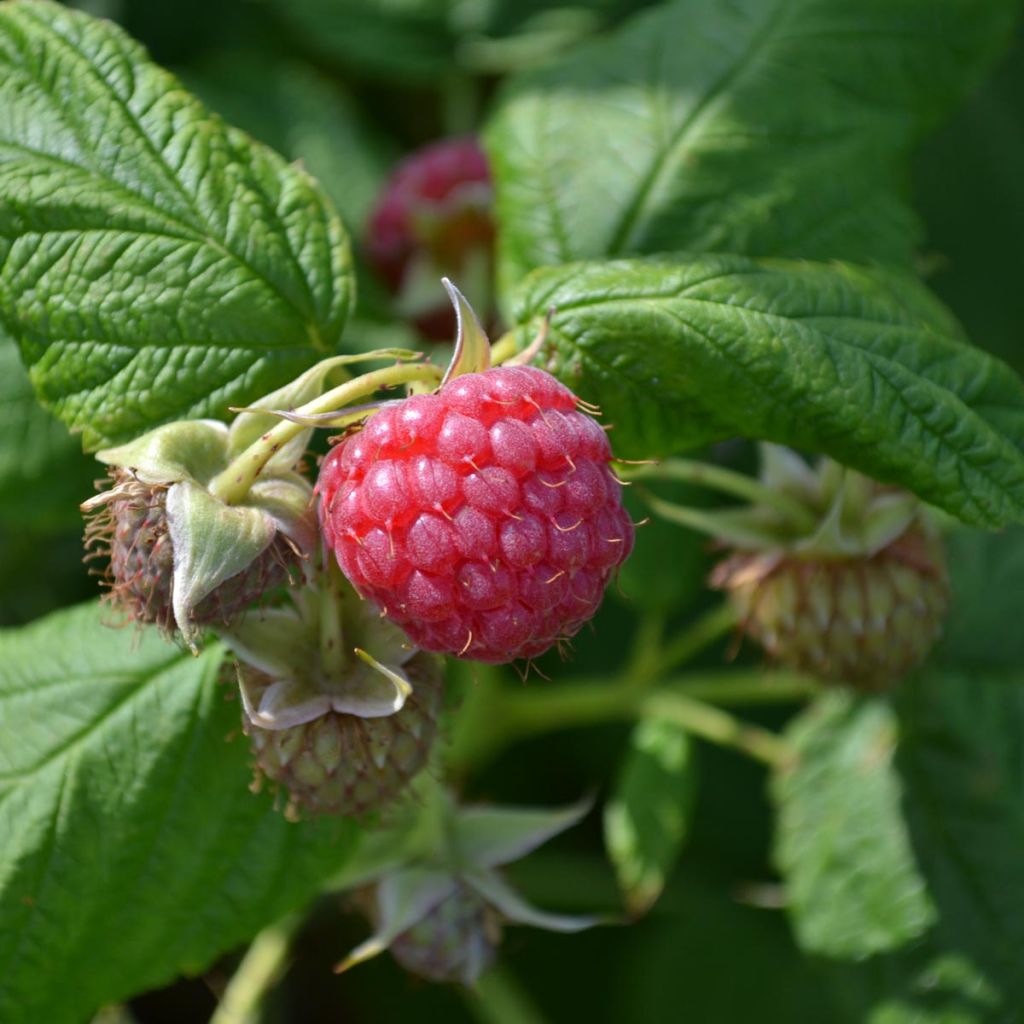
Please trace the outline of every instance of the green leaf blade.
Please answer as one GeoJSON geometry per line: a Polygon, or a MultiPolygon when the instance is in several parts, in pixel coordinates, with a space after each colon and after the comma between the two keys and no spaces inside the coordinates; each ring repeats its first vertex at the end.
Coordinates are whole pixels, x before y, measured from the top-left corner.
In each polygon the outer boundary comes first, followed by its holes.
{"type": "Polygon", "coordinates": [[[799,944],[808,952],[844,959],[858,959],[894,950],[923,935],[937,917],[915,860],[901,810],[901,788],[893,766],[897,729],[892,709],[880,701],[859,701],[847,693],[833,693],[822,698],[790,728],[790,738],[800,757],[795,766],[781,770],[772,784],[779,815],[775,857],[786,881],[788,903],[799,944]]]}
{"type": "Polygon", "coordinates": [[[612,36],[578,49],[553,66],[512,79],[487,132],[488,149],[495,163],[500,220],[502,276],[507,287],[536,266],[673,249],[909,263],[919,235],[918,222],[904,200],[901,166],[912,143],[966,93],[1007,36],[1015,13],[1012,3],[988,4],[984,13],[965,0],[936,6],[924,0],[849,6],[838,0],[744,0],[726,5],[710,0],[667,4],[631,20],[612,36]]]}
{"type": "Polygon", "coordinates": [[[637,915],[645,913],[658,900],[686,838],[696,792],[696,751],[692,738],[677,724],[664,718],[652,717],[640,722],[635,728],[610,801],[604,811],[605,841],[630,913],[637,915]]]}
{"type": "Polygon", "coordinates": [[[618,455],[633,458],[658,457],[739,435],[821,452],[882,481],[897,484],[975,525],[998,526],[1024,519],[1024,384],[1006,365],[967,344],[949,314],[911,277],[844,265],[683,255],[575,265],[536,271],[522,284],[515,306],[519,342],[524,347],[549,309],[556,308],[548,336],[549,368],[581,396],[601,406],[618,455]]]}
{"type": "Polygon", "coordinates": [[[166,982],[180,971],[196,971],[279,916],[307,901],[346,859],[355,831],[348,822],[287,823],[271,806],[270,797],[250,794],[244,744],[225,742],[238,728],[238,705],[227,703],[216,681],[222,651],[214,647],[195,660],[151,631],[114,633],[102,624],[103,613],[93,604],[57,614],[24,629],[0,632],[0,706],[5,721],[18,723],[0,735],[0,910],[5,922],[0,947],[4,984],[0,986],[0,1018],[78,1021],[100,1005],[166,982]]]}
{"type": "Polygon", "coordinates": [[[1024,881],[1020,869],[1020,851],[1024,843],[1024,691],[1020,672],[1016,686],[982,672],[933,671],[916,678],[900,692],[898,704],[906,739],[900,750],[897,764],[908,795],[908,822],[919,859],[941,913],[946,940],[952,948],[967,951],[1017,1008],[1024,1004],[1024,980],[1019,969],[1024,948],[1024,881]]]}
{"type": "Polygon", "coordinates": [[[351,303],[351,269],[346,235],[328,201],[309,177],[209,114],[168,74],[148,61],[142,49],[113,26],[40,0],[17,0],[0,10],[0,291],[0,316],[18,339],[39,395],[92,447],[124,439],[168,419],[224,413],[295,375],[337,343],[351,303]]]}

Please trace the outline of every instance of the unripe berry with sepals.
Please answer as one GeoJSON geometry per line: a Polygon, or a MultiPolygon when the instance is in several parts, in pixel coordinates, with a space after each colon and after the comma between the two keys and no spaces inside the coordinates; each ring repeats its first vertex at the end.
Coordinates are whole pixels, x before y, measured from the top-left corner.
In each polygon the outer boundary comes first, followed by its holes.
{"type": "MultiPolygon", "coordinates": [[[[155,624],[169,633],[175,626],[172,593],[174,573],[174,556],[166,505],[168,486],[142,482],[125,469],[114,468],[106,482],[113,497],[94,514],[86,525],[86,542],[91,557],[108,560],[103,576],[110,588],[110,601],[134,622],[155,624]]],[[[196,625],[226,624],[270,590],[286,582],[289,570],[299,564],[300,556],[295,544],[280,533],[245,569],[222,582],[192,609],[190,619],[196,625]]]]}
{"type": "Polygon", "coordinates": [[[362,891],[362,903],[374,926],[374,934],[350,953],[336,969],[345,970],[390,948],[398,961],[410,971],[431,980],[473,984],[494,959],[504,925],[519,923],[566,933],[581,931],[601,922],[598,917],[554,914],[532,906],[511,886],[498,868],[523,856],[581,819],[590,802],[563,809],[460,807],[435,782],[434,791],[424,788],[415,829],[399,828],[401,860],[386,860],[379,868],[355,872],[358,879],[375,882],[362,891]]]}
{"type": "Polygon", "coordinates": [[[745,632],[758,642],[774,661],[827,681],[845,682],[867,690],[884,689],[919,665],[925,658],[939,636],[948,606],[948,582],[941,544],[917,524],[875,554],[858,558],[815,558],[742,552],[727,557],[713,572],[711,584],[727,592],[745,632]]]}
{"type": "MultiPolygon", "coordinates": [[[[282,729],[263,729],[247,715],[243,715],[243,725],[250,738],[258,772],[286,788],[291,797],[286,813],[295,818],[303,813],[357,816],[382,808],[400,795],[408,783],[425,767],[436,736],[443,699],[443,676],[437,659],[420,653],[403,667],[413,690],[400,711],[382,717],[367,717],[330,710],[306,722],[282,729]]],[[[252,700],[273,683],[274,679],[243,663],[238,668],[252,700]]]]}
{"type": "Polygon", "coordinates": [[[349,580],[422,649],[493,663],[536,657],[563,638],[571,637],[596,612],[610,577],[633,548],[633,527],[622,505],[620,486],[610,469],[611,449],[605,432],[592,418],[577,410],[578,399],[551,375],[533,367],[501,367],[454,377],[436,393],[388,404],[368,420],[364,429],[340,442],[325,458],[317,485],[322,532],[349,580]]]}
{"type": "Polygon", "coordinates": [[[398,963],[411,973],[434,982],[455,982],[470,985],[494,962],[502,935],[502,923],[499,915],[477,892],[460,884],[455,892],[433,908],[422,918],[392,941],[389,948],[398,963]]]}
{"type": "Polygon", "coordinates": [[[456,323],[452,309],[436,289],[436,280],[445,273],[458,278],[481,310],[486,312],[493,268],[494,223],[492,211],[493,193],[487,159],[474,137],[444,139],[415,152],[399,164],[386,183],[368,225],[366,244],[368,260],[396,297],[399,311],[412,320],[427,339],[452,340],[456,323]]]}
{"type": "MultiPolygon", "coordinates": [[[[710,532],[730,551],[713,572],[709,583],[727,594],[741,629],[781,665],[811,674],[824,681],[849,684],[865,690],[885,689],[924,661],[940,633],[948,604],[948,582],[941,539],[918,500],[911,494],[881,484],[825,458],[813,467],[788,449],[764,443],[759,482],[719,467],[705,477],[721,488],[753,499],[752,505],[713,512],[682,508],[649,496],[652,509],[669,519],[710,532]]],[[[646,475],[704,476],[699,465],[669,461],[646,475]]]]}

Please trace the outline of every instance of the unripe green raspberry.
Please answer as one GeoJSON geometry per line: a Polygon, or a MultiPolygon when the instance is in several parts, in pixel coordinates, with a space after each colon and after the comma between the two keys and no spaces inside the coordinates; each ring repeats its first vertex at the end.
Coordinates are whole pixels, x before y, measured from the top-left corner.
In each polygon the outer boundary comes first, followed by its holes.
{"type": "Polygon", "coordinates": [[[458,982],[469,986],[493,963],[501,940],[502,930],[499,915],[478,894],[461,884],[455,892],[429,911],[423,918],[392,941],[389,948],[396,960],[408,971],[433,982],[458,982]]]}
{"type": "MultiPolygon", "coordinates": [[[[103,574],[110,588],[110,601],[133,621],[155,624],[169,633],[175,628],[172,594],[174,555],[168,524],[166,485],[144,483],[124,468],[113,468],[102,485],[112,497],[95,511],[87,523],[85,534],[86,546],[91,549],[91,556],[110,560],[103,574]]],[[[271,589],[286,582],[289,568],[298,564],[299,556],[294,544],[281,533],[247,568],[221,583],[195,606],[190,617],[194,624],[204,626],[227,623],[271,589]]]]}
{"type": "Polygon", "coordinates": [[[714,569],[710,584],[726,592],[738,615],[743,631],[755,639],[776,662],[827,681],[848,683],[866,690],[884,690],[920,664],[936,642],[947,610],[949,587],[941,542],[916,523],[872,556],[800,555],[791,551],[771,550],[733,553],[714,569]]]}
{"type": "MultiPolygon", "coordinates": [[[[380,717],[363,717],[331,710],[307,722],[279,730],[259,727],[243,712],[243,727],[250,738],[258,773],[287,788],[291,798],[285,813],[294,818],[302,813],[356,816],[379,809],[396,798],[410,780],[425,767],[435,738],[443,700],[443,677],[440,663],[432,656],[420,653],[403,666],[413,690],[400,711],[380,717]]],[[[273,683],[272,678],[241,662],[238,669],[253,694],[273,683]]]]}

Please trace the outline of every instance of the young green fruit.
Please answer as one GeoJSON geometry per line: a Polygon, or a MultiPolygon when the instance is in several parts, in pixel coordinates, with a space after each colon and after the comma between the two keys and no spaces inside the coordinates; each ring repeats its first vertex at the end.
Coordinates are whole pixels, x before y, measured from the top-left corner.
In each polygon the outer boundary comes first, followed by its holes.
{"type": "MultiPolygon", "coordinates": [[[[173,603],[174,551],[168,525],[166,485],[144,483],[126,469],[115,468],[109,473],[107,493],[113,495],[87,522],[84,540],[92,558],[106,559],[104,574],[111,602],[132,621],[155,624],[169,633],[176,627],[173,603]]],[[[190,610],[190,622],[197,626],[226,624],[270,590],[286,582],[290,570],[298,565],[301,556],[295,544],[279,532],[267,547],[246,567],[219,584],[190,610]]]]}
{"type": "Polygon", "coordinates": [[[755,640],[775,662],[828,681],[843,682],[868,690],[884,689],[919,665],[931,650],[941,631],[948,605],[948,582],[941,544],[917,523],[873,555],[857,557],[803,557],[782,552],[735,552],[718,565],[711,575],[711,585],[728,593],[744,632],[755,640]]]}
{"type": "MultiPolygon", "coordinates": [[[[310,720],[282,729],[263,728],[247,713],[243,713],[243,727],[250,739],[258,774],[285,787],[291,798],[285,814],[296,818],[300,813],[357,816],[380,809],[394,800],[425,766],[437,733],[438,721],[443,702],[443,675],[439,662],[428,654],[417,654],[403,668],[412,690],[399,712],[374,718],[330,710],[310,720]]],[[[250,666],[239,663],[239,676],[251,702],[274,683],[273,678],[250,666]]]]}
{"type": "Polygon", "coordinates": [[[813,466],[788,449],[763,443],[760,480],[753,480],[727,469],[669,460],[646,475],[704,480],[731,493],[754,499],[751,504],[715,511],[685,509],[649,496],[653,509],[671,520],[708,531],[730,552],[712,572],[709,584],[727,594],[743,633],[755,640],[775,662],[828,682],[843,683],[865,690],[884,690],[923,662],[939,635],[948,605],[948,581],[941,539],[920,502],[909,493],[879,483],[825,458],[813,466]]]}
{"type": "Polygon", "coordinates": [[[477,892],[461,884],[453,893],[431,909],[424,917],[392,940],[389,948],[396,961],[409,972],[433,982],[472,984],[495,960],[502,936],[501,916],[477,892]]]}

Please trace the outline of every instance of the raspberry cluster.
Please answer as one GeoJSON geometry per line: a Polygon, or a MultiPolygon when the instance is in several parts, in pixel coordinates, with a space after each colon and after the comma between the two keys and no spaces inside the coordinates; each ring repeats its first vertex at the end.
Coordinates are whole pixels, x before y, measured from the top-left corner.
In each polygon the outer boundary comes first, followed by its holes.
{"type": "Polygon", "coordinates": [[[620,486],[608,466],[612,451],[602,427],[577,409],[577,397],[549,374],[531,367],[503,367],[456,377],[433,395],[416,396],[385,406],[371,417],[363,430],[340,442],[323,461],[318,485],[322,530],[344,573],[362,595],[376,603],[422,649],[493,663],[536,657],[563,638],[573,636],[596,611],[613,570],[630,554],[634,529],[622,505],[620,486]]]}

